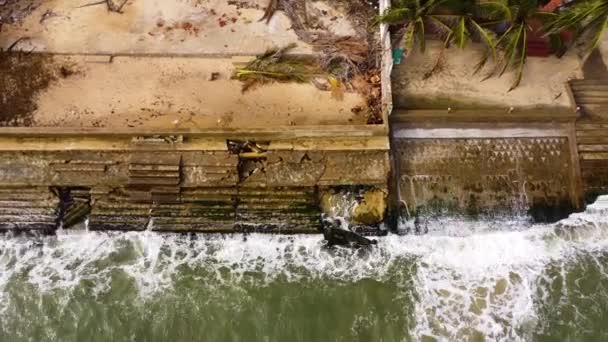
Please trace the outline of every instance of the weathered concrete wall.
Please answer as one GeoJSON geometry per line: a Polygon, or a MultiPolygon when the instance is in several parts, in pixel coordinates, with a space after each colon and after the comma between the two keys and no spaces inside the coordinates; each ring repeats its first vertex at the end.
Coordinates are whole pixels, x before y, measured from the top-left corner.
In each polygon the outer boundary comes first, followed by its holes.
{"type": "MultiPolygon", "coordinates": [[[[580,204],[580,189],[574,132],[574,115],[571,123],[530,123],[481,122],[467,123],[449,122],[419,123],[413,118],[407,119],[407,112],[402,112],[400,118],[394,117],[393,146],[399,191],[398,196],[411,215],[424,216],[440,214],[472,216],[470,217],[521,214],[528,214],[538,221],[552,221],[564,217],[580,204]]],[[[483,118],[483,111],[479,111],[478,117],[483,118]]]]}
{"type": "MultiPolygon", "coordinates": [[[[580,207],[586,197],[590,198],[607,191],[608,131],[606,124],[608,79],[593,68],[591,58],[584,61],[574,49],[561,58],[528,58],[520,86],[509,92],[514,75],[512,69],[500,77],[485,78],[492,69],[491,64],[476,75],[473,71],[483,52],[482,48],[473,46],[461,51],[457,49],[448,49],[436,73],[428,74],[439,57],[440,48],[437,42],[424,54],[416,51],[395,68],[393,75],[393,92],[396,111],[391,118],[394,135],[393,147],[399,150],[396,161],[402,199],[406,201],[411,211],[424,214],[443,210],[474,215],[528,213],[538,220],[555,220],[580,207]]],[[[607,53],[605,40],[599,48],[605,62],[607,53]]]]}
{"type": "Polygon", "coordinates": [[[445,211],[474,216],[480,215],[509,214],[528,211],[538,220],[551,220],[560,215],[560,210],[571,210],[571,168],[569,144],[566,137],[544,138],[406,139],[398,139],[395,143],[396,151],[399,155],[399,176],[401,196],[413,212],[421,214],[441,213],[445,211]]]}
{"type": "MultiPolygon", "coordinates": [[[[51,230],[63,224],[67,229],[88,217],[90,230],[135,230],[229,232],[247,230],[288,233],[317,232],[321,224],[323,209],[320,204],[322,195],[335,189],[354,188],[362,195],[358,216],[367,218],[361,222],[372,233],[383,220],[386,208],[386,196],[365,197],[368,191],[386,194],[389,174],[389,158],[387,148],[350,150],[343,148],[306,150],[300,142],[274,141],[278,144],[292,149],[265,150],[258,152],[237,151],[225,149],[191,150],[187,143],[179,143],[170,151],[135,143],[128,149],[75,150],[59,151],[50,149],[30,150],[8,150],[0,152],[0,189],[12,189],[0,193],[0,229],[38,229],[51,230]],[[13,198],[12,193],[30,189],[26,197],[13,198]]],[[[20,145],[15,139],[12,144],[5,144],[4,149],[14,149],[20,145]]],[[[272,143],[267,142],[261,146],[268,147],[272,143]]]]}
{"type": "Polygon", "coordinates": [[[0,152],[0,185],[94,187],[98,186],[115,187],[127,185],[172,185],[184,187],[227,186],[276,187],[305,186],[332,186],[365,184],[370,185],[385,184],[388,177],[388,151],[268,151],[262,158],[242,160],[236,155],[225,152],[161,152],[103,152],[81,151],[51,152],[25,152],[0,152]],[[163,174],[153,165],[163,165],[171,170],[163,174]],[[142,174],[146,169],[147,164],[150,169],[148,174],[142,174]],[[244,174],[239,176],[239,167],[244,174]],[[137,169],[137,165],[141,165],[142,170],[137,169]],[[163,179],[170,179],[167,184],[163,179]],[[251,165],[243,165],[246,161],[251,165]]]}

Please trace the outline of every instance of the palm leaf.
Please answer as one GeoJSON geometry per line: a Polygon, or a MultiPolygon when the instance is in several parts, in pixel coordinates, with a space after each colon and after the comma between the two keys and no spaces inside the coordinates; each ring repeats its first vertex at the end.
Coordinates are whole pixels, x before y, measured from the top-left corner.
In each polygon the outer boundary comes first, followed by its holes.
{"type": "Polygon", "coordinates": [[[500,19],[501,22],[513,20],[513,13],[511,9],[508,5],[508,1],[486,1],[478,3],[477,8],[477,15],[481,18],[491,20],[496,20],[500,19]]]}
{"type": "MultiPolygon", "coordinates": [[[[525,25],[522,23],[518,25],[515,31],[507,41],[507,44],[505,48],[505,56],[507,59],[503,63],[503,67],[500,73],[499,72],[499,77],[503,75],[509,66],[512,66],[516,58],[518,52],[518,48],[521,44],[520,40],[522,36],[522,32],[525,32],[525,25]]],[[[522,43],[525,44],[525,41],[522,43]]]]}
{"type": "Polygon", "coordinates": [[[591,45],[588,49],[588,51],[592,51],[594,49],[598,47],[605,33],[608,29],[608,16],[607,16],[603,18],[603,22],[600,26],[596,33],[591,45]]]}
{"type": "Polygon", "coordinates": [[[405,48],[407,53],[411,52],[415,44],[415,33],[416,23],[410,23],[406,26],[406,30],[403,39],[402,44],[405,48]]]}
{"type": "Polygon", "coordinates": [[[425,51],[426,47],[425,31],[424,24],[422,18],[417,18],[416,22],[418,26],[418,30],[416,30],[418,37],[420,47],[420,51],[423,52],[425,51]]]}
{"type": "Polygon", "coordinates": [[[496,43],[494,38],[490,32],[489,32],[478,24],[475,20],[471,20],[471,25],[474,30],[478,33],[480,37],[482,42],[484,43],[491,53],[492,58],[496,61],[496,43]]]}
{"type": "Polygon", "coordinates": [[[521,43],[520,52],[519,50],[520,55],[520,59],[519,63],[517,67],[516,74],[514,81],[511,86],[509,90],[509,92],[515,89],[519,85],[521,81],[526,58],[527,50],[526,52],[527,34],[525,27],[522,31],[524,36],[520,39],[521,43]]]}
{"type": "Polygon", "coordinates": [[[450,17],[446,19],[448,20],[453,19],[458,16],[453,16],[433,15],[429,15],[428,18],[429,22],[445,36],[447,36],[451,34],[453,34],[453,30],[451,26],[445,23],[446,17],[450,17]]]}
{"type": "Polygon", "coordinates": [[[408,8],[391,8],[386,11],[381,15],[377,16],[374,21],[374,25],[377,25],[381,23],[394,24],[402,23],[407,21],[410,16],[411,16],[412,10],[408,8]]]}

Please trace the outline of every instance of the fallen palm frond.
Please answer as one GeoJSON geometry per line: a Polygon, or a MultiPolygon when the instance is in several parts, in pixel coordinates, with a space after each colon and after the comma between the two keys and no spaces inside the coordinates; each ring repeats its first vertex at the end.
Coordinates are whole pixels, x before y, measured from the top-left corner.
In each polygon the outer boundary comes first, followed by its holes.
{"type": "MultiPolygon", "coordinates": [[[[374,97],[380,97],[379,85],[369,81],[370,76],[379,74],[381,49],[377,31],[369,28],[376,9],[368,0],[324,0],[329,4],[343,12],[353,26],[354,33],[347,36],[333,33],[323,18],[328,13],[308,0],[267,0],[268,4],[261,21],[269,22],[277,11],[281,11],[291,21],[291,28],[301,41],[311,46],[316,56],[304,60],[290,56],[285,56],[282,63],[292,61],[281,66],[251,65],[240,70],[240,77],[234,76],[245,81],[244,91],[255,85],[270,82],[310,82],[320,89],[331,91],[334,98],[341,99],[346,91],[354,91],[374,97]],[[354,81],[366,77],[366,82],[354,81]],[[371,88],[379,89],[373,92],[371,88]],[[257,72],[251,74],[252,69],[257,72]]],[[[379,107],[368,107],[370,117],[381,118],[379,107]]],[[[369,98],[368,103],[380,103],[379,99],[369,98]]]]}
{"type": "Polygon", "coordinates": [[[236,70],[234,78],[244,82],[242,90],[244,92],[253,88],[259,85],[277,82],[313,83],[320,88],[328,88],[322,90],[331,90],[335,92],[342,88],[341,82],[329,73],[323,70],[316,59],[309,57],[302,57],[285,54],[297,46],[295,44],[291,44],[286,47],[271,49],[256,58],[250,62],[244,67],[236,70]],[[319,82],[319,78],[325,81],[323,83],[319,82]]]}

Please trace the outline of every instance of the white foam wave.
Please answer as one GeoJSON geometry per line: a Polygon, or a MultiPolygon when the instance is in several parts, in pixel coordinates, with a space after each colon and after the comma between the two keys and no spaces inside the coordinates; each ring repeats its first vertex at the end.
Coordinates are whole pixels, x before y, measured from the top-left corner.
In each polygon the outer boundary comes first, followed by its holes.
{"type": "Polygon", "coordinates": [[[479,334],[493,340],[525,340],[539,320],[537,309],[539,290],[538,284],[548,264],[556,264],[563,269],[574,255],[608,251],[608,216],[596,209],[576,215],[555,225],[526,226],[522,221],[485,222],[439,221],[429,223],[431,234],[420,236],[404,236],[390,235],[380,239],[377,247],[369,250],[325,249],[320,236],[224,235],[203,235],[193,238],[188,236],[147,232],[111,233],[60,231],[57,236],[35,238],[7,235],[0,238],[0,311],[8,305],[4,288],[16,277],[24,278],[42,293],[61,290],[66,296],[84,281],[95,284],[95,293],[102,294],[109,291],[113,277],[118,273],[127,275],[135,284],[142,300],[171,289],[180,273],[186,270],[206,286],[253,281],[262,286],[279,278],[289,281],[319,278],[354,282],[366,278],[384,281],[398,281],[403,293],[409,293],[412,282],[399,276],[410,277],[411,267],[415,268],[413,283],[415,287],[416,317],[415,337],[431,336],[439,340],[463,340],[479,334]]]}

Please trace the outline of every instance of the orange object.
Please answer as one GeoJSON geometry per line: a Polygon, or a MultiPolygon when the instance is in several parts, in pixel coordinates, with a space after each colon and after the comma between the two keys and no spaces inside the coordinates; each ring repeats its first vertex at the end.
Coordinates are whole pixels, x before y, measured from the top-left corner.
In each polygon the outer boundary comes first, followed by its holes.
{"type": "Polygon", "coordinates": [[[542,11],[547,12],[551,12],[555,11],[558,7],[562,5],[562,0],[552,0],[546,5],[542,8],[542,11]]]}

